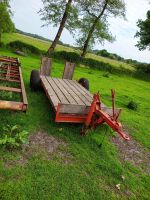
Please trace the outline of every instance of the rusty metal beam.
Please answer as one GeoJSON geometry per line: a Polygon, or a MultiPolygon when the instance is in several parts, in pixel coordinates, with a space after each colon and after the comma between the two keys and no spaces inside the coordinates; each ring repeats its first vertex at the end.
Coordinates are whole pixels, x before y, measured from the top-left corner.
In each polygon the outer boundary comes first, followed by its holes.
{"type": "Polygon", "coordinates": [[[12,110],[16,111],[14,110],[21,111],[25,111],[27,107],[26,104],[25,106],[23,102],[18,102],[8,101],[4,101],[0,100],[0,109],[7,110],[12,110]]]}

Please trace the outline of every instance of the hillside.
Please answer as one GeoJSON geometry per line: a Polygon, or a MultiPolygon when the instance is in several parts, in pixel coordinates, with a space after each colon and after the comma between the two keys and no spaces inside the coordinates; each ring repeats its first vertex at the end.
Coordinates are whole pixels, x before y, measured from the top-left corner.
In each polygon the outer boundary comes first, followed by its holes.
{"type": "MultiPolygon", "coordinates": [[[[14,34],[3,34],[2,38],[2,42],[3,40],[5,44],[6,44],[13,41],[18,40],[23,41],[21,42],[26,42],[27,44],[31,44],[40,49],[46,51],[49,47],[50,46],[50,42],[49,42],[42,40],[23,35],[16,33],[12,33],[14,34]]],[[[116,68],[123,68],[128,69],[132,71],[133,69],[133,71],[135,70],[134,67],[128,64],[121,62],[99,56],[89,53],[88,53],[86,57],[89,58],[94,58],[96,60],[101,61],[105,63],[110,63],[116,68]]],[[[72,48],[60,45],[57,45],[56,51],[66,51],[70,52],[74,51],[76,52],[77,50],[72,49],[72,48]]]]}
{"type": "MultiPolygon", "coordinates": [[[[21,64],[29,105],[27,113],[16,112],[0,110],[0,130],[3,134],[9,124],[12,127],[16,125],[29,133],[29,143],[22,146],[22,149],[10,149],[0,148],[0,199],[5,200],[17,200],[15,199],[26,200],[30,199],[37,200],[57,199],[64,200],[76,199],[87,200],[125,200],[129,199],[136,200],[148,200],[150,195],[149,188],[150,179],[149,176],[149,162],[150,156],[148,151],[150,144],[149,111],[150,87],[149,82],[132,77],[118,74],[111,74],[106,77],[106,72],[86,67],[80,66],[76,67],[73,79],[77,80],[82,77],[88,78],[90,85],[90,92],[94,94],[99,91],[103,102],[107,105],[111,107],[110,89],[116,89],[116,107],[122,108],[121,119],[124,129],[131,136],[131,140],[128,144],[121,139],[109,128],[104,124],[93,131],[89,130],[88,134],[82,138],[80,135],[81,125],[65,123],[54,123],[55,115],[49,101],[44,92],[31,92],[29,84],[30,78],[30,74],[33,69],[39,69],[40,63],[40,56],[30,54],[26,57],[18,56],[5,47],[0,49],[0,55],[19,57],[21,64]],[[126,106],[131,101],[137,102],[137,110],[131,110],[126,106]]],[[[48,42],[18,34],[3,34],[2,41],[6,44],[12,41],[19,40],[37,47],[42,50],[46,50],[49,46],[48,42]]],[[[60,59],[53,59],[52,72],[52,77],[62,77],[64,61],[60,59]]],[[[132,66],[116,61],[91,54],[87,54],[88,57],[98,59],[104,62],[108,62],[114,65],[114,67],[122,67],[134,70],[132,66]]],[[[73,49],[59,45],[56,50],[74,51],[73,49]]]]}

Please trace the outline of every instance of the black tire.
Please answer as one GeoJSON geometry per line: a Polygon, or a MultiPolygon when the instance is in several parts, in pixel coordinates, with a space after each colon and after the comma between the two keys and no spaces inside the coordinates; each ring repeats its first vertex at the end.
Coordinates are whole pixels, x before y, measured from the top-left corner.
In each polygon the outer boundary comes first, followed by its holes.
{"type": "Polygon", "coordinates": [[[30,87],[33,91],[37,91],[41,89],[41,85],[40,74],[38,70],[32,70],[30,78],[30,87]]]}
{"type": "Polygon", "coordinates": [[[86,89],[89,90],[89,83],[88,79],[84,78],[80,78],[78,82],[80,84],[86,89]]]}

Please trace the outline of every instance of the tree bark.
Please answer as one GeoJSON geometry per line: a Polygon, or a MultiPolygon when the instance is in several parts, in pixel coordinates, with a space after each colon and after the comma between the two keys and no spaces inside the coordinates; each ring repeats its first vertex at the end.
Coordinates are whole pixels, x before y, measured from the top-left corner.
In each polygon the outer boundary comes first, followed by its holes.
{"type": "Polygon", "coordinates": [[[95,29],[96,25],[99,20],[103,15],[107,7],[108,1],[106,0],[106,1],[102,10],[100,14],[98,14],[100,15],[96,17],[93,24],[90,29],[86,40],[84,44],[83,49],[81,55],[82,58],[84,58],[86,54],[89,42],[95,29]]]}
{"type": "Polygon", "coordinates": [[[67,4],[66,5],[65,11],[62,18],[59,28],[54,40],[51,45],[49,49],[48,48],[48,53],[49,55],[54,51],[57,44],[59,40],[63,30],[65,26],[66,21],[68,16],[70,7],[72,2],[72,0],[68,0],[67,4]]]}

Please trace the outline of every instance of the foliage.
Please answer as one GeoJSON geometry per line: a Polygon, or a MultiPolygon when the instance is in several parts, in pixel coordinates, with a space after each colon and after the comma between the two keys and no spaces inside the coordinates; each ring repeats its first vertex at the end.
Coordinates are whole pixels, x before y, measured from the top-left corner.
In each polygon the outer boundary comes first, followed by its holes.
{"type": "Polygon", "coordinates": [[[130,101],[127,105],[128,108],[132,110],[137,110],[138,106],[136,102],[132,100],[133,101],[130,101]]]}
{"type": "Polygon", "coordinates": [[[1,48],[5,47],[5,44],[2,42],[0,42],[0,46],[1,48]]]}
{"type": "Polygon", "coordinates": [[[1,40],[1,34],[4,33],[13,32],[15,29],[15,27],[10,17],[10,12],[9,14],[8,5],[7,7],[6,3],[0,3],[0,42],[1,40]]]}
{"type": "Polygon", "coordinates": [[[150,74],[150,64],[144,63],[138,63],[136,66],[137,69],[139,73],[141,73],[150,74]]]}
{"type": "Polygon", "coordinates": [[[103,77],[109,78],[110,77],[110,73],[107,72],[103,74],[103,77]]]}
{"type": "Polygon", "coordinates": [[[88,49],[91,49],[93,44],[98,43],[96,42],[102,43],[106,40],[112,42],[116,39],[112,36],[112,35],[109,30],[109,25],[107,21],[108,16],[116,17],[117,16],[121,16],[125,17],[125,5],[124,1],[120,0],[79,0],[78,2],[78,6],[82,17],[80,19],[79,28],[78,26],[79,33],[77,36],[77,43],[81,46],[83,50],[81,55],[84,57],[88,49]]]}
{"type": "Polygon", "coordinates": [[[73,62],[77,64],[82,62],[82,60],[79,54],[75,52],[60,51],[56,52],[56,51],[52,53],[54,54],[51,54],[51,56],[57,59],[61,59],[66,60],[70,62],[73,62]]]}
{"type": "Polygon", "coordinates": [[[150,9],[147,13],[147,19],[145,20],[138,20],[137,25],[140,30],[138,31],[137,32],[135,36],[136,37],[140,38],[139,39],[139,40],[136,46],[140,49],[138,50],[145,50],[147,47],[150,51],[150,9]]]}
{"type": "Polygon", "coordinates": [[[21,129],[16,125],[12,126],[8,125],[4,128],[3,127],[3,131],[0,135],[0,145],[8,149],[17,148],[21,146],[22,144],[26,144],[28,141],[28,132],[23,130],[22,132],[21,129]]]}
{"type": "MultiPolygon", "coordinates": [[[[108,42],[113,42],[115,39],[109,31],[109,26],[105,19],[105,21],[99,20],[99,23],[96,24],[95,29],[90,39],[87,50],[88,51],[92,49],[94,45],[98,43],[103,44],[105,40],[110,41],[108,42]]],[[[74,35],[76,39],[77,46],[81,48],[83,47],[85,42],[85,37],[86,39],[89,33],[89,27],[91,27],[93,23],[93,17],[86,15],[82,20],[80,24],[80,27],[78,28],[79,32],[78,34],[75,33],[74,35]]]]}
{"type": "Polygon", "coordinates": [[[114,66],[109,63],[105,63],[101,61],[96,60],[91,58],[82,58],[78,53],[74,52],[59,51],[57,52],[53,52],[53,54],[51,54],[51,57],[58,59],[61,59],[66,60],[70,62],[73,62],[77,64],[82,64],[89,67],[93,69],[96,69],[104,71],[108,71],[109,73],[113,73],[117,74],[117,73],[121,74],[125,74],[132,75],[132,74],[131,70],[123,68],[124,67],[120,68],[114,68],[114,66]]]}
{"type": "Polygon", "coordinates": [[[44,6],[39,12],[42,17],[41,19],[47,23],[45,25],[53,24],[51,25],[56,26],[60,25],[59,26],[57,33],[51,45],[48,50],[48,53],[51,54],[54,50],[59,41],[64,28],[65,28],[71,32],[75,29],[78,23],[78,11],[76,7],[76,5],[73,0],[67,0],[69,1],[61,0],[56,0],[58,1],[53,0],[49,1],[50,0],[42,0],[44,6]]]}
{"type": "MultiPolygon", "coordinates": [[[[56,0],[58,1],[53,0],[49,1],[50,0],[42,0],[43,4],[43,9],[40,9],[39,13],[42,17],[41,18],[42,21],[45,21],[45,24],[42,26],[53,25],[55,27],[57,27],[60,23],[63,17],[64,12],[66,8],[66,0],[56,0]]],[[[77,16],[77,10],[74,3],[72,3],[71,7],[69,9],[69,15],[66,22],[65,27],[66,28],[70,31],[73,29],[76,22],[77,16]]]]}
{"type": "Polygon", "coordinates": [[[40,50],[34,46],[32,45],[30,45],[21,41],[18,40],[18,41],[11,42],[7,45],[14,50],[18,50],[22,51],[26,53],[31,53],[39,55],[41,52],[41,50],[40,50]]]}

